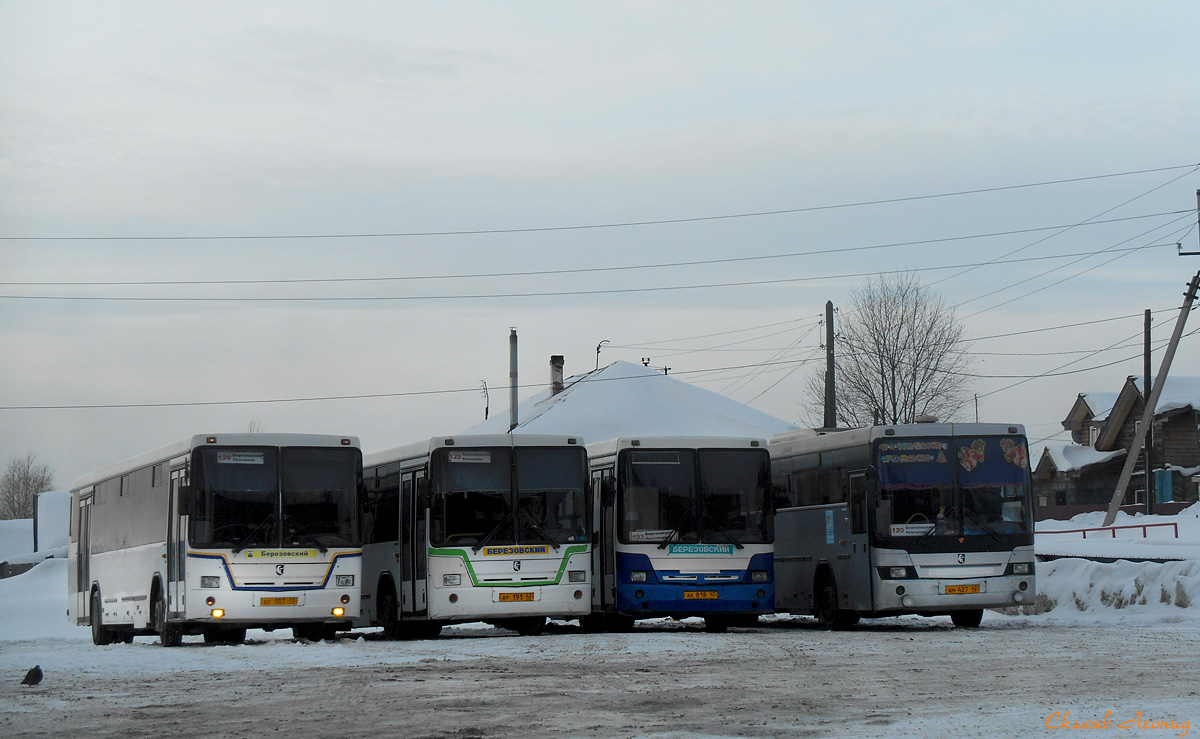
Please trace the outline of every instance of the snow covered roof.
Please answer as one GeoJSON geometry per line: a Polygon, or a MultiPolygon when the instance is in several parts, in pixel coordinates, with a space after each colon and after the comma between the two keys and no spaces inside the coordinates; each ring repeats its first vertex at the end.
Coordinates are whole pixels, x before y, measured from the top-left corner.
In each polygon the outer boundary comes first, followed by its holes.
{"type": "Polygon", "coordinates": [[[1106,462],[1126,454],[1126,449],[1119,449],[1111,451],[1099,451],[1092,447],[1075,444],[1063,444],[1047,444],[1044,449],[1043,454],[1049,454],[1056,469],[1060,472],[1069,472],[1081,470],[1086,467],[1106,462]]]}
{"type": "MultiPolygon", "coordinates": [[[[1168,376],[1166,380],[1155,411],[1156,416],[1183,408],[1200,409],[1200,377],[1188,376],[1168,376]]],[[[1092,412],[1096,421],[1106,420],[1118,401],[1120,393],[1108,392],[1081,393],[1080,397],[1085,401],[1092,412]]],[[[1138,392],[1145,398],[1143,378],[1133,377],[1132,381],[1138,392]]]]}
{"type": "MultiPolygon", "coordinates": [[[[549,388],[518,404],[518,431],[526,433],[581,435],[587,444],[628,435],[656,436],[677,435],[769,438],[777,433],[795,428],[793,424],[757,410],[718,394],[695,386],[641,365],[619,361],[600,369],[567,379],[560,393],[551,397],[549,388]]],[[[509,416],[499,413],[463,433],[503,433],[508,431],[509,416]]]]}

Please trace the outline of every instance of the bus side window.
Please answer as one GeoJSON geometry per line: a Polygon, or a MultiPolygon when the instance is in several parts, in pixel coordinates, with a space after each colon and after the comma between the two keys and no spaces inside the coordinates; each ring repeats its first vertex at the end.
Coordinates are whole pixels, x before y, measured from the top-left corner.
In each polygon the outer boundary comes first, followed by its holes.
{"type": "Polygon", "coordinates": [[[849,479],[850,511],[851,515],[851,534],[857,534],[866,533],[866,477],[862,475],[852,475],[849,479]]]}

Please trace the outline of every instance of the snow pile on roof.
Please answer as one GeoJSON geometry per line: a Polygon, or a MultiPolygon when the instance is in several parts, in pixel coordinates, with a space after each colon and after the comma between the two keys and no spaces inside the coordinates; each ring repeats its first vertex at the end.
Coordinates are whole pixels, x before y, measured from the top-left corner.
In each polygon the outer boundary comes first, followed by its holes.
{"type": "MultiPolygon", "coordinates": [[[[1200,377],[1186,376],[1168,376],[1165,383],[1155,410],[1156,415],[1187,407],[1200,409],[1200,377]]],[[[1119,393],[1108,392],[1080,393],[1094,415],[1095,420],[1105,421],[1118,400],[1119,393]]],[[[1134,378],[1135,385],[1145,398],[1144,382],[1142,378],[1134,378]]]]}
{"type": "Polygon", "coordinates": [[[1058,472],[1068,472],[1075,471],[1125,455],[1126,449],[1119,449],[1106,452],[1096,450],[1093,447],[1067,443],[1046,444],[1043,453],[1049,454],[1058,472]]]}
{"type": "MultiPolygon", "coordinates": [[[[795,428],[792,424],[710,391],[702,389],[641,365],[618,361],[602,369],[568,379],[562,392],[551,397],[549,389],[518,404],[518,431],[528,433],[581,435],[587,444],[623,436],[681,435],[770,438],[777,433],[795,428]]],[[[508,414],[497,414],[490,419],[469,429],[464,433],[503,433],[509,430],[508,414]]]]}

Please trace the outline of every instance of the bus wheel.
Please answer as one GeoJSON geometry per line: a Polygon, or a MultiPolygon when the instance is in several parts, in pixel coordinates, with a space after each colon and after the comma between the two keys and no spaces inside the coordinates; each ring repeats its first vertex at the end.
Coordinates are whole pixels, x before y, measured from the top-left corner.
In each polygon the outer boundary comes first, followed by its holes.
{"type": "Polygon", "coordinates": [[[815,606],[816,614],[822,627],[827,629],[842,630],[853,627],[860,620],[860,616],[854,612],[841,609],[838,604],[838,598],[836,582],[830,575],[825,575],[818,580],[818,584],[815,590],[817,596],[815,606]]]}
{"type": "Polygon", "coordinates": [[[951,613],[951,617],[952,621],[956,627],[969,628],[975,628],[979,626],[982,620],[983,614],[983,609],[974,609],[970,610],[956,611],[951,613]]]}
{"type": "Polygon", "coordinates": [[[390,640],[395,640],[401,638],[401,632],[397,601],[394,590],[389,587],[383,587],[380,592],[377,614],[377,622],[382,627],[384,638],[390,640]]]}
{"type": "Polygon", "coordinates": [[[152,615],[153,621],[153,627],[159,635],[161,647],[176,647],[182,643],[182,626],[167,622],[167,608],[165,599],[156,583],[154,590],[154,602],[152,615]]]}
{"type": "Polygon", "coordinates": [[[102,602],[99,590],[93,590],[91,598],[91,632],[94,645],[101,646],[108,645],[113,643],[112,634],[103,624],[102,602]]]}
{"type": "Polygon", "coordinates": [[[204,629],[203,634],[204,643],[215,644],[240,644],[244,642],[246,635],[246,628],[214,628],[210,627],[204,629]]]}
{"type": "Polygon", "coordinates": [[[546,627],[547,619],[544,617],[526,617],[522,618],[511,619],[501,624],[503,627],[515,631],[522,636],[537,636],[543,633],[546,627]]]}
{"type": "Polygon", "coordinates": [[[704,616],[705,630],[712,633],[722,633],[726,632],[730,624],[729,618],[721,616],[704,616]]]}

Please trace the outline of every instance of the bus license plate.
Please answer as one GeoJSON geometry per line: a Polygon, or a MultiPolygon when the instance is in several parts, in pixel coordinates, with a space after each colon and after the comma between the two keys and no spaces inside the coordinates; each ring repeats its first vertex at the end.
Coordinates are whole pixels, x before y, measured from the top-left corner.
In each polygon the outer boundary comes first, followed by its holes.
{"type": "Polygon", "coordinates": [[[298,605],[298,597],[264,597],[260,599],[260,606],[294,606],[298,605]]]}
{"type": "Polygon", "coordinates": [[[513,593],[499,593],[499,602],[531,602],[535,600],[534,593],[530,592],[517,592],[513,593]]]}
{"type": "Polygon", "coordinates": [[[980,591],[980,586],[977,584],[969,584],[967,585],[949,585],[945,586],[945,594],[978,594],[980,591]]]}
{"type": "Polygon", "coordinates": [[[707,600],[712,599],[719,599],[718,591],[704,590],[706,591],[684,591],[684,600],[693,599],[707,600]]]}

